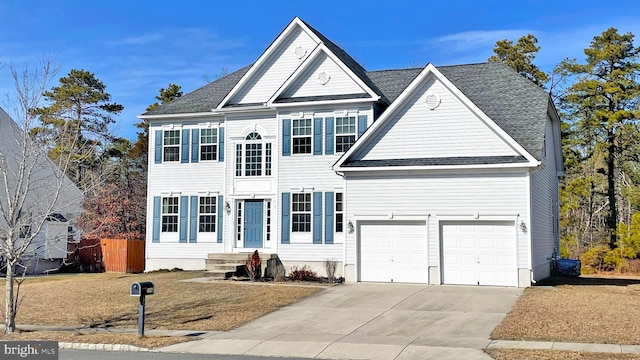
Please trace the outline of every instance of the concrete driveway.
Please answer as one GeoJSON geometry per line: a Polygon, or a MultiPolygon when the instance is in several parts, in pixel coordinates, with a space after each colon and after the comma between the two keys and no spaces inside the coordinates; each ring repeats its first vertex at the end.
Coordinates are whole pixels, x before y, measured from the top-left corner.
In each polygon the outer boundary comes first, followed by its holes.
{"type": "Polygon", "coordinates": [[[201,341],[175,345],[163,349],[162,351],[312,358],[349,359],[465,359],[491,359],[480,350],[489,344],[489,334],[511,308],[522,290],[514,288],[456,286],[437,286],[394,284],[347,284],[333,287],[293,305],[274,312],[232,331],[218,334],[201,341]]]}

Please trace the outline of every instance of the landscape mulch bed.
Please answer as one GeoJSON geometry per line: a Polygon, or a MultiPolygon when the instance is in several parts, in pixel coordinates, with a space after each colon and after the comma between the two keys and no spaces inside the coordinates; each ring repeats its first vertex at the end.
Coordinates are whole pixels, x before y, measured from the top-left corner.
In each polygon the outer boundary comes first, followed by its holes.
{"type": "Polygon", "coordinates": [[[499,360],[633,360],[640,359],[640,355],[636,354],[632,354],[584,352],[571,351],[551,350],[510,349],[492,349],[484,351],[494,359],[499,360]]]}
{"type": "MultiPolygon", "coordinates": [[[[180,280],[202,277],[202,272],[177,271],[142,274],[117,274],[113,273],[60,275],[27,279],[20,289],[23,300],[18,312],[16,324],[74,326],[109,328],[137,328],[138,298],[129,296],[130,287],[133,282],[152,281],[155,286],[155,294],[148,296],[146,302],[146,329],[155,329],[228,331],[273,311],[321,291],[325,287],[311,286],[282,286],[275,283],[263,286],[254,286],[250,283],[229,281],[211,282],[185,282],[180,280]]],[[[0,308],[4,308],[4,296],[0,301],[0,308]]]]}
{"type": "Polygon", "coordinates": [[[492,339],[554,341],[571,342],[625,344],[640,344],[640,279],[636,278],[629,279],[605,277],[582,277],[578,278],[553,278],[539,285],[525,289],[515,305],[502,322],[491,334],[492,339]]]}

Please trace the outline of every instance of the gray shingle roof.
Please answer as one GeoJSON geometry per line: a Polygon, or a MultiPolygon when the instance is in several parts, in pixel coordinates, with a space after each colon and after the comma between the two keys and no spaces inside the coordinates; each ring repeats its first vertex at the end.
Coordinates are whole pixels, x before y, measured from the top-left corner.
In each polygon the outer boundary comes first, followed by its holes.
{"type": "Polygon", "coordinates": [[[160,106],[153,110],[144,113],[143,115],[164,115],[188,113],[193,113],[208,112],[217,107],[224,98],[240,80],[252,65],[250,65],[221,78],[168,103],[160,106]]]}
{"type": "Polygon", "coordinates": [[[389,101],[393,102],[400,94],[423,69],[424,68],[413,68],[409,69],[399,69],[375,71],[368,72],[369,78],[376,83],[378,87],[389,101]]]}
{"type": "Polygon", "coordinates": [[[547,92],[506,65],[499,62],[491,62],[478,64],[438,67],[442,74],[446,77],[492,120],[496,123],[528,152],[537,159],[541,161],[544,140],[547,114],[550,99],[547,92]]]}
{"type": "Polygon", "coordinates": [[[378,95],[382,96],[381,100],[389,105],[390,101],[384,97],[384,95],[374,82],[370,79],[366,70],[346,52],[314,28],[307,23],[301,20],[327,47],[332,52],[357,76],[370,88],[378,95]]]}

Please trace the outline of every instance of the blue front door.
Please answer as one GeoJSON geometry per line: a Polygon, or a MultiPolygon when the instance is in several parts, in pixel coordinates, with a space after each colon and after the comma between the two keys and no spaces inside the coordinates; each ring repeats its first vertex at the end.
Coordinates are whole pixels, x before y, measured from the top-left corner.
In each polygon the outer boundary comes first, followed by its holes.
{"type": "Polygon", "coordinates": [[[252,201],[245,201],[245,212],[244,247],[246,248],[263,248],[263,201],[259,200],[255,201],[251,200],[252,201]]]}

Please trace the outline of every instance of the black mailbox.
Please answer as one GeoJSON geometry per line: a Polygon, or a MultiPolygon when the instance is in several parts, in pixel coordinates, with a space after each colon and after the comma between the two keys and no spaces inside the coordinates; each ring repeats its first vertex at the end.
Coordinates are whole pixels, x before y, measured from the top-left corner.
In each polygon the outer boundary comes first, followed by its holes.
{"type": "Polygon", "coordinates": [[[139,297],[142,296],[150,295],[154,294],[154,286],[152,282],[136,282],[131,285],[130,295],[139,297]]]}

